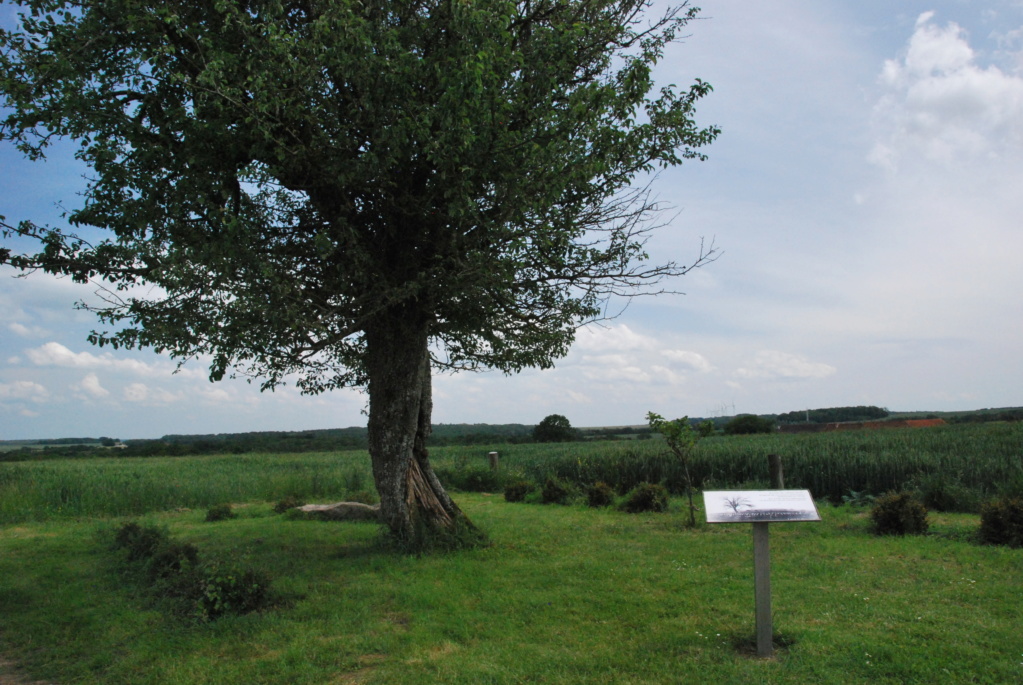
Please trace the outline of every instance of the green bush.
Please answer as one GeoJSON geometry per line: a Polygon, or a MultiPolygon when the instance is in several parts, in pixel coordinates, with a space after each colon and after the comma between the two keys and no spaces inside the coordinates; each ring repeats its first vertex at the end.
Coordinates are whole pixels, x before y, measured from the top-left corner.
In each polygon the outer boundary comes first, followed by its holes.
{"type": "Polygon", "coordinates": [[[206,522],[215,522],[235,518],[237,515],[233,512],[230,504],[217,504],[208,509],[205,519],[206,522]]]}
{"type": "Polygon", "coordinates": [[[870,514],[874,532],[878,535],[892,535],[921,534],[926,533],[928,529],[927,510],[914,494],[907,492],[890,492],[877,498],[870,514]]]}
{"type": "Polygon", "coordinates": [[[1002,545],[1013,547],[1023,547],[1023,498],[1012,496],[1003,496],[987,502],[981,507],[979,536],[981,541],[987,544],[1002,545]]]}
{"type": "Polygon", "coordinates": [[[150,582],[155,582],[190,570],[196,567],[198,563],[198,549],[190,543],[175,542],[168,540],[158,547],[148,559],[146,566],[146,574],[150,582]]]}
{"type": "Polygon", "coordinates": [[[266,574],[253,570],[212,564],[203,568],[195,604],[196,616],[202,620],[214,620],[226,614],[245,614],[265,608],[270,602],[270,582],[266,574]]]}
{"type": "Polygon", "coordinates": [[[567,504],[571,495],[571,491],[569,486],[558,478],[548,477],[543,486],[541,494],[541,502],[545,504],[567,504]]]}
{"type": "Polygon", "coordinates": [[[915,481],[914,485],[921,501],[928,510],[947,512],[975,513],[979,511],[982,497],[978,491],[965,486],[956,478],[937,473],[919,477],[915,481]]]}
{"type": "Polygon", "coordinates": [[[123,524],[115,531],[114,537],[113,548],[126,551],[127,561],[134,562],[150,558],[160,546],[166,544],[169,538],[166,530],[153,526],[142,526],[136,522],[131,521],[123,524]]]}
{"type": "Polygon", "coordinates": [[[524,501],[527,495],[536,489],[534,484],[528,481],[518,481],[507,485],[504,491],[504,497],[507,502],[520,502],[524,501]]]}
{"type": "Polygon", "coordinates": [[[660,484],[641,483],[626,495],[626,499],[621,506],[622,510],[629,513],[650,512],[663,512],[667,510],[668,504],[668,491],[660,484]]]}
{"type": "Polygon", "coordinates": [[[500,471],[491,469],[487,466],[466,466],[459,468],[439,468],[435,469],[438,478],[445,487],[464,492],[482,492],[493,493],[503,491],[504,479],[500,471]]]}
{"type": "Polygon", "coordinates": [[[615,494],[612,488],[604,482],[598,482],[587,488],[587,502],[590,507],[604,507],[609,506],[614,503],[615,494]]]}
{"type": "Polygon", "coordinates": [[[282,514],[291,509],[304,506],[306,502],[300,498],[295,496],[287,496],[274,505],[273,510],[275,513],[282,514]]]}

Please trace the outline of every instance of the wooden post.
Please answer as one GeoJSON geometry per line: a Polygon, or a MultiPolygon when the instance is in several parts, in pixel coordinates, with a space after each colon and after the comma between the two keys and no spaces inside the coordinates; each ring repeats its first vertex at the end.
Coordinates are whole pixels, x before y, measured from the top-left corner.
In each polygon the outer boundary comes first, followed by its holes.
{"type": "Polygon", "coordinates": [[[489,464],[492,471],[498,470],[499,464],[499,453],[495,451],[488,453],[489,464]]]}
{"type": "Polygon", "coordinates": [[[756,632],[757,656],[763,658],[773,656],[773,626],[771,610],[770,565],[769,522],[753,522],[753,531],[755,596],[756,632]]]}

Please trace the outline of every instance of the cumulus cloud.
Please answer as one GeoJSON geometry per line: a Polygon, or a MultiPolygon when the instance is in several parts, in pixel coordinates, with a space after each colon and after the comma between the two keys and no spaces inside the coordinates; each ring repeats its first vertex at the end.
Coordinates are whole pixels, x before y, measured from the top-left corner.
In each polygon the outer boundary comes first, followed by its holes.
{"type": "Polygon", "coordinates": [[[12,383],[0,383],[0,400],[26,400],[40,403],[44,401],[49,397],[49,393],[45,387],[38,383],[30,381],[16,381],[12,383]]]}
{"type": "Polygon", "coordinates": [[[17,335],[24,337],[38,337],[46,334],[46,331],[38,327],[29,327],[17,322],[11,322],[6,328],[17,335]]]}
{"type": "Polygon", "coordinates": [[[137,382],[128,384],[124,387],[122,393],[125,400],[131,403],[150,405],[165,405],[177,402],[182,399],[183,395],[173,393],[160,388],[152,388],[143,383],[137,382]]]}
{"type": "Polygon", "coordinates": [[[702,355],[695,352],[683,350],[669,350],[661,352],[665,357],[672,361],[696,371],[706,373],[714,370],[713,365],[702,355]]]}
{"type": "Polygon", "coordinates": [[[737,369],[735,375],[741,378],[754,379],[819,379],[828,377],[836,373],[835,367],[822,363],[809,361],[798,355],[777,351],[766,350],[757,353],[752,362],[748,366],[737,369]]]}
{"type": "Polygon", "coordinates": [[[896,170],[902,161],[918,157],[937,163],[960,163],[965,160],[1016,157],[1023,151],[1023,78],[1003,71],[994,65],[982,66],[967,40],[966,32],[955,22],[940,27],[934,21],[934,12],[921,14],[903,55],[884,64],[878,81],[884,92],[874,111],[878,139],[870,155],[870,160],[891,170],[896,170]]]}
{"type": "Polygon", "coordinates": [[[87,395],[97,399],[105,397],[109,395],[109,391],[102,386],[96,373],[88,373],[76,387],[87,395]]]}
{"type": "Polygon", "coordinates": [[[574,347],[584,352],[631,351],[636,350],[647,350],[655,348],[657,344],[654,339],[635,332],[625,324],[609,326],[591,326],[581,329],[577,334],[574,347]]]}
{"type": "MultiPolygon", "coordinates": [[[[109,354],[96,355],[89,352],[74,352],[62,344],[55,342],[49,342],[39,347],[26,350],[26,355],[33,364],[40,366],[53,366],[67,368],[94,369],[109,369],[127,372],[141,376],[169,376],[174,370],[173,365],[166,363],[146,363],[133,358],[115,357],[109,354]]],[[[186,377],[205,377],[204,373],[197,369],[183,369],[179,372],[186,377]]]]}

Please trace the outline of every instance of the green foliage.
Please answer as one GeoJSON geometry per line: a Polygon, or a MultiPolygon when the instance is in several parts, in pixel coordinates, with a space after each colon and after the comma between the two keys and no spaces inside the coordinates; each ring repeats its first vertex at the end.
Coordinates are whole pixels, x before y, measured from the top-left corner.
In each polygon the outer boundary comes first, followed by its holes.
{"type": "Polygon", "coordinates": [[[964,512],[977,513],[981,505],[981,498],[978,492],[963,485],[958,477],[939,472],[921,476],[912,482],[912,489],[917,492],[921,501],[928,510],[947,512],[964,512]]]}
{"type": "Polygon", "coordinates": [[[125,551],[127,561],[132,562],[148,559],[153,556],[160,547],[167,544],[169,537],[165,529],[153,526],[143,526],[135,522],[131,521],[123,524],[115,531],[112,548],[125,551]]]}
{"type": "Polygon", "coordinates": [[[208,522],[214,522],[232,519],[238,515],[232,510],[232,505],[225,503],[220,503],[212,506],[207,510],[205,521],[208,522]]]}
{"type": "Polygon", "coordinates": [[[567,504],[572,494],[572,488],[561,480],[555,477],[548,477],[544,482],[541,492],[541,502],[544,504],[567,504]]]}
{"type": "Polygon", "coordinates": [[[615,500],[615,494],[613,489],[607,484],[603,482],[598,482],[586,488],[587,502],[589,507],[604,507],[612,505],[615,500]]]}
{"type": "Polygon", "coordinates": [[[681,465],[688,505],[690,527],[696,527],[695,515],[697,508],[693,500],[693,494],[696,487],[690,469],[690,464],[697,442],[705,430],[700,432],[693,429],[686,417],[669,421],[654,412],[648,412],[647,419],[651,429],[662,434],[669,448],[681,465]]]}
{"type": "Polygon", "coordinates": [[[873,530],[878,535],[893,535],[922,534],[927,532],[928,528],[927,510],[914,494],[909,492],[889,492],[877,498],[870,514],[873,530]]]}
{"type": "Polygon", "coordinates": [[[769,419],[750,414],[742,414],[727,422],[724,427],[725,434],[730,435],[747,435],[774,432],[774,423],[769,419]]]}
{"type": "Polygon", "coordinates": [[[984,503],[980,511],[981,520],[979,534],[979,539],[986,544],[999,545],[1014,547],[1023,547],[1023,497],[1006,495],[996,498],[984,503]]]}
{"type": "Polygon", "coordinates": [[[452,467],[435,467],[435,473],[445,487],[465,492],[485,492],[494,493],[503,491],[506,478],[502,472],[483,465],[465,465],[452,467]]]}
{"type": "Polygon", "coordinates": [[[504,492],[504,497],[507,502],[520,502],[524,501],[527,495],[535,490],[536,486],[532,482],[520,480],[507,485],[504,492]]]}
{"type": "Polygon", "coordinates": [[[545,443],[550,442],[571,442],[579,439],[578,431],[573,429],[568,419],[561,415],[553,414],[544,418],[533,430],[533,438],[535,442],[545,443]]]}
{"type": "Polygon", "coordinates": [[[800,410],[784,413],[777,416],[778,424],[823,423],[848,422],[881,420],[888,417],[890,413],[887,409],[874,406],[856,406],[852,407],[827,408],[808,410],[800,410]]]}
{"type": "Polygon", "coordinates": [[[277,502],[273,507],[274,513],[282,514],[289,510],[303,506],[307,503],[303,499],[295,496],[288,496],[277,502]]]}
{"type": "Polygon", "coordinates": [[[213,563],[203,567],[194,601],[194,609],[196,617],[203,621],[215,620],[227,614],[246,614],[266,608],[271,601],[270,581],[266,574],[252,569],[240,568],[213,563]]]}
{"type": "Polygon", "coordinates": [[[876,497],[864,491],[857,491],[851,490],[846,494],[842,495],[841,500],[843,504],[853,507],[860,507],[873,506],[876,500],[876,497]]]}
{"type": "Polygon", "coordinates": [[[620,506],[621,510],[631,513],[650,512],[663,512],[667,510],[669,497],[666,489],[658,484],[642,483],[626,495],[624,502],[620,506]]]}
{"type": "Polygon", "coordinates": [[[251,569],[229,566],[216,562],[201,562],[198,549],[193,545],[172,540],[166,530],[152,526],[142,526],[135,522],[126,522],[115,530],[111,547],[115,550],[123,550],[127,567],[138,577],[154,600],[168,604],[173,612],[204,621],[214,620],[226,614],[242,614],[263,609],[270,605],[272,598],[270,579],[264,573],[251,569]]]}

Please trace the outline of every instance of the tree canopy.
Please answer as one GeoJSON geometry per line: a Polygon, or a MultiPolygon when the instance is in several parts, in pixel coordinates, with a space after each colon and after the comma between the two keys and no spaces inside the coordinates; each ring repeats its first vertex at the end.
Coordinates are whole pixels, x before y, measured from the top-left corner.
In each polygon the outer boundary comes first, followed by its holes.
{"type": "Polygon", "coordinates": [[[533,430],[533,439],[537,442],[568,442],[578,440],[580,436],[577,430],[572,427],[568,419],[562,415],[553,414],[544,418],[533,430]]]}
{"type": "Polygon", "coordinates": [[[698,158],[719,131],[694,123],[694,106],[711,88],[699,79],[686,89],[654,88],[652,68],[697,10],[682,3],[649,20],[647,0],[419,0],[240,0],[209,4],[170,0],[155,5],[137,0],[21,0],[21,26],[0,32],[0,138],[37,160],[55,138],[71,139],[90,171],[82,203],[66,212],[66,226],[40,226],[25,217],[2,225],[3,235],[36,237],[43,247],[34,254],[0,247],[0,260],[22,270],[42,269],[106,287],[102,301],[86,303],[108,327],[89,338],[98,345],[152,348],[182,360],[208,359],[212,381],[236,372],[258,379],[264,390],[292,381],[309,394],[346,386],[369,387],[370,447],[386,519],[393,529],[408,533],[419,510],[446,526],[461,516],[434,478],[422,445],[429,433],[430,369],[548,367],[567,352],[578,326],[602,316],[609,296],[660,292],[662,278],[680,275],[714,257],[711,246],[689,264],[648,264],[644,244],[658,208],[633,182],[648,171],[698,158]]]}

